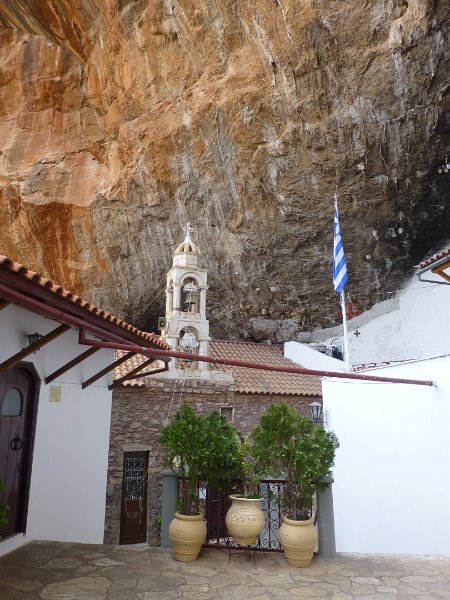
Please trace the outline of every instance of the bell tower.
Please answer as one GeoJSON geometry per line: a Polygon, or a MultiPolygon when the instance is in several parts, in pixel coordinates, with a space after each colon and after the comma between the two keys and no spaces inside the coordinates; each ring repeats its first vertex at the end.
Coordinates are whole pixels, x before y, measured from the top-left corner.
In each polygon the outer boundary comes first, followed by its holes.
{"type": "MultiPolygon", "coordinates": [[[[161,334],[173,350],[194,354],[209,355],[209,322],[206,317],[207,271],[199,266],[199,249],[191,238],[192,227],[188,222],[185,228],[186,233],[183,241],[176,249],[173,255],[173,264],[167,275],[165,327],[161,330],[161,334]]],[[[189,376],[204,379],[210,379],[209,363],[200,362],[190,363],[189,376]]],[[[179,376],[180,363],[179,359],[172,359],[169,368],[169,378],[175,378],[179,376]]]]}

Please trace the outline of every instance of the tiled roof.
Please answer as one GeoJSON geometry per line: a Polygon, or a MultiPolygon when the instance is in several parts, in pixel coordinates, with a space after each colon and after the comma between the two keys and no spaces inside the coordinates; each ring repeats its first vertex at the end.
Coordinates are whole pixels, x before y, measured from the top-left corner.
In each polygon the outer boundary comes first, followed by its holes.
{"type": "MultiPolygon", "coordinates": [[[[321,396],[321,382],[319,377],[297,374],[222,365],[213,367],[233,374],[236,392],[252,394],[321,396]]],[[[282,346],[273,344],[215,340],[210,342],[210,355],[218,358],[231,359],[276,366],[299,367],[299,365],[284,357],[282,346]]]]}
{"type": "MultiPolygon", "coordinates": [[[[319,377],[307,375],[269,371],[210,363],[210,368],[231,373],[234,379],[236,392],[246,394],[283,395],[300,396],[321,396],[321,382],[319,377]]],[[[216,340],[210,342],[210,356],[218,358],[239,360],[267,365],[293,367],[299,367],[299,365],[283,356],[283,350],[281,345],[270,345],[262,343],[254,343],[216,340]]],[[[118,380],[147,359],[141,355],[136,355],[115,369],[114,378],[118,380]]],[[[145,385],[144,378],[126,380],[122,385],[141,387],[145,385]]],[[[143,370],[150,372],[161,367],[162,363],[154,363],[143,370]]],[[[116,360],[124,354],[116,351],[116,360]]]]}
{"type": "MultiPolygon", "coordinates": [[[[127,361],[117,366],[114,370],[114,378],[115,380],[119,379],[148,360],[150,357],[136,354],[127,361]]],[[[147,373],[151,374],[152,371],[162,368],[165,364],[161,361],[156,361],[143,368],[139,373],[147,373]]],[[[122,385],[134,387],[140,387],[145,386],[144,378],[139,378],[135,379],[129,379],[123,382],[122,385]]],[[[115,360],[119,359],[126,353],[125,351],[117,350],[115,354],[115,360]]]]}
{"type": "Polygon", "coordinates": [[[51,280],[43,277],[19,263],[15,262],[9,257],[0,254],[0,283],[2,270],[6,270],[15,273],[19,276],[29,281],[38,288],[45,289],[56,297],[63,298],[69,305],[75,305],[80,307],[86,311],[86,313],[92,314],[125,330],[163,349],[169,349],[169,346],[160,338],[153,333],[143,332],[130,324],[120,319],[109,312],[101,309],[95,305],[88,302],[82,298],[56,284],[51,280]]]}
{"type": "Polygon", "coordinates": [[[419,268],[423,269],[424,268],[432,265],[436,262],[447,256],[449,256],[449,261],[450,259],[450,249],[449,249],[437,254],[430,258],[420,263],[419,268]]]}

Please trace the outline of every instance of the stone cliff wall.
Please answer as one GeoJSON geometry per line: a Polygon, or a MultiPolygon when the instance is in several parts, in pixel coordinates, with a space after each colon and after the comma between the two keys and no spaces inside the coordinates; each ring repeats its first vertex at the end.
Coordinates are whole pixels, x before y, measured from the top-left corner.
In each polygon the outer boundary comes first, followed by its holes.
{"type": "Polygon", "coordinates": [[[164,305],[162,292],[173,249],[182,236],[182,223],[191,220],[210,275],[209,315],[214,336],[294,339],[298,331],[338,321],[338,304],[331,282],[332,194],[337,190],[350,280],[349,291],[357,308],[365,308],[397,289],[413,264],[449,237],[448,177],[436,171],[450,151],[448,105],[448,4],[442,0],[245,0],[0,0],[0,249],[140,326],[153,326],[164,305]]]}

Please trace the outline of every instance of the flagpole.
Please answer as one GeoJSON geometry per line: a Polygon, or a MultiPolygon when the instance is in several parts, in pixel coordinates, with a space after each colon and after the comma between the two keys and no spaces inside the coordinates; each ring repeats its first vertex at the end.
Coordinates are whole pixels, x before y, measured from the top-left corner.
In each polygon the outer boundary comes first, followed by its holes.
{"type": "Polygon", "coordinates": [[[334,285],[336,291],[340,291],[340,296],[343,324],[344,357],[346,366],[346,371],[349,372],[351,371],[350,357],[348,339],[347,322],[346,307],[344,291],[344,287],[347,282],[347,273],[342,242],[339,227],[338,216],[337,193],[335,193],[334,196],[335,214],[334,221],[334,246],[333,257],[334,261],[333,274],[334,285]]]}
{"type": "Polygon", "coordinates": [[[346,372],[351,372],[350,355],[349,351],[348,338],[347,324],[346,307],[344,291],[341,291],[341,307],[343,318],[343,329],[344,351],[344,355],[346,367],[346,372]]]}

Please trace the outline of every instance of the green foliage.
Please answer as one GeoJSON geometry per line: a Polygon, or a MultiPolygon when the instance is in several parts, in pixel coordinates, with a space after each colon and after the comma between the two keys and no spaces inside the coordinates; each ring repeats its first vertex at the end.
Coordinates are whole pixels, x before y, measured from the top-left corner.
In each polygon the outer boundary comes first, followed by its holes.
{"type": "Polygon", "coordinates": [[[191,406],[183,403],[174,416],[171,423],[162,429],[160,441],[165,450],[164,457],[166,466],[173,468],[174,463],[179,469],[182,482],[181,512],[188,515],[199,513],[199,501],[198,486],[208,483],[211,487],[220,488],[234,475],[239,467],[239,439],[236,429],[230,425],[224,416],[215,411],[204,417],[195,413],[191,406]]]}
{"type": "Polygon", "coordinates": [[[229,423],[224,415],[222,415],[217,411],[213,411],[206,416],[206,442],[204,450],[204,459],[203,472],[204,480],[212,487],[218,489],[224,488],[232,477],[235,477],[240,467],[240,442],[238,433],[235,427],[229,423]]]}
{"type": "Polygon", "coordinates": [[[286,477],[286,492],[283,496],[283,504],[289,517],[295,519],[304,519],[310,516],[313,496],[316,492],[326,490],[327,484],[321,483],[324,477],[329,474],[334,462],[335,452],[339,445],[336,435],[332,432],[328,432],[297,412],[294,408],[282,403],[278,403],[271,406],[261,418],[259,425],[252,434],[253,453],[265,473],[277,477],[286,477]]]}
{"type": "Polygon", "coordinates": [[[198,513],[199,509],[198,489],[197,485],[201,477],[203,460],[202,453],[205,436],[205,423],[203,418],[196,414],[194,410],[187,404],[183,404],[174,416],[171,423],[161,430],[160,441],[164,448],[164,459],[166,466],[172,468],[175,462],[179,469],[182,482],[182,512],[188,515],[198,513]]]}
{"type": "Polygon", "coordinates": [[[242,482],[242,497],[253,499],[260,498],[259,487],[262,476],[262,472],[261,467],[254,453],[253,447],[248,437],[242,437],[240,441],[239,450],[239,459],[238,464],[240,469],[236,471],[236,475],[242,482]]]}
{"type": "MultiPolygon", "coordinates": [[[[1,533],[1,529],[8,523],[6,516],[9,509],[7,505],[3,504],[0,503],[0,531],[1,533]]],[[[3,491],[4,487],[2,480],[0,480],[0,496],[3,491]]],[[[1,534],[0,536],[0,541],[1,539],[1,534]]]]}

